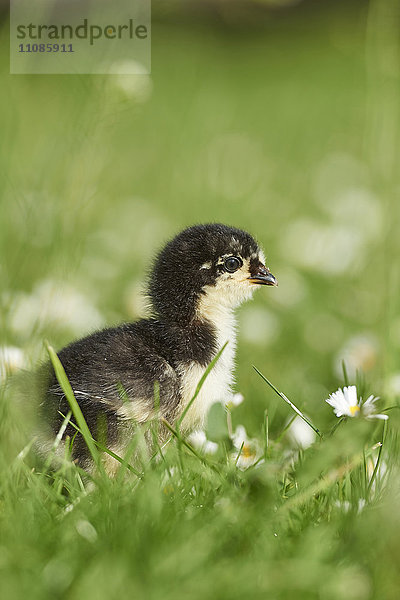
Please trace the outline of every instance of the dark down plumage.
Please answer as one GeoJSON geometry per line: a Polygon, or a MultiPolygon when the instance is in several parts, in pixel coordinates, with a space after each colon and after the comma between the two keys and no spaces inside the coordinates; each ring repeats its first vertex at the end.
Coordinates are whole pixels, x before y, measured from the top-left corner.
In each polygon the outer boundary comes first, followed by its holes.
{"type": "MultiPolygon", "coordinates": [[[[172,422],[178,417],[192,397],[205,368],[224,344],[228,344],[184,420],[183,427],[187,430],[200,427],[211,404],[219,400],[227,401],[232,393],[232,375],[235,350],[235,322],[234,309],[251,295],[257,284],[276,285],[276,280],[265,266],[263,253],[253,238],[242,230],[219,224],[192,226],[182,232],[166,245],[156,259],[149,281],[149,295],[153,310],[153,317],[96,332],[65,347],[58,354],[93,436],[97,439],[100,427],[110,449],[122,455],[134,431],[134,424],[150,420],[154,415],[154,394],[155,382],[159,383],[160,415],[172,422]]],[[[62,423],[60,413],[67,414],[69,406],[55,378],[52,374],[45,399],[41,406],[43,418],[50,423],[54,435],[62,423]]],[[[84,466],[88,467],[88,457],[83,438],[77,434],[73,448],[73,456],[84,466]]],[[[74,436],[75,431],[70,424],[64,435],[74,436]]],[[[117,464],[112,458],[107,467],[111,472],[117,464]]]]}

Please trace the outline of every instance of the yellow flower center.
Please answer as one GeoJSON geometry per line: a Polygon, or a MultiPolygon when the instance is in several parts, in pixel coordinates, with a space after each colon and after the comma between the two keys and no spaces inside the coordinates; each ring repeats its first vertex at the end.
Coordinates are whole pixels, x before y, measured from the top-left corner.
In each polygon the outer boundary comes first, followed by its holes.
{"type": "Polygon", "coordinates": [[[242,449],[241,454],[244,458],[250,458],[256,455],[254,451],[250,446],[245,444],[242,449]]]}
{"type": "Polygon", "coordinates": [[[351,415],[351,416],[355,416],[360,410],[360,407],[357,405],[353,405],[355,406],[350,406],[349,408],[351,415]]]}

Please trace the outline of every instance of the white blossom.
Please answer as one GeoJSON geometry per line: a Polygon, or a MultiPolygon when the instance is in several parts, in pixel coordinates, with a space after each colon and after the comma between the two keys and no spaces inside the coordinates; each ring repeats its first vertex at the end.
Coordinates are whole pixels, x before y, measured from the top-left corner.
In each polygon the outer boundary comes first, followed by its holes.
{"type": "Polygon", "coordinates": [[[235,450],[231,457],[237,460],[237,466],[242,469],[245,469],[251,466],[260,458],[261,454],[260,448],[257,440],[248,437],[245,427],[242,425],[238,425],[232,437],[232,440],[235,450]]]}
{"type": "Polygon", "coordinates": [[[300,416],[296,416],[290,425],[287,431],[287,434],[292,444],[298,448],[305,449],[311,446],[314,442],[316,438],[316,433],[300,416]]]}
{"type": "Polygon", "coordinates": [[[340,388],[326,399],[326,401],[334,410],[336,417],[351,417],[362,416],[368,419],[376,418],[385,420],[389,417],[385,414],[380,414],[376,413],[375,402],[379,399],[371,394],[364,403],[362,397],[358,398],[356,386],[349,386],[342,389],[340,388]]]}
{"type": "Polygon", "coordinates": [[[240,393],[234,393],[236,394],[232,394],[228,401],[226,403],[226,407],[230,410],[240,405],[244,400],[244,396],[240,393]]]}
{"type": "Polygon", "coordinates": [[[23,351],[19,348],[12,346],[5,346],[0,348],[0,383],[5,380],[11,374],[17,370],[22,368],[26,365],[26,360],[23,351]]]}
{"type": "Polygon", "coordinates": [[[198,430],[193,432],[189,435],[188,440],[193,446],[194,448],[199,449],[206,454],[215,454],[218,449],[218,444],[214,442],[208,440],[204,431],[202,430],[198,430]]]}

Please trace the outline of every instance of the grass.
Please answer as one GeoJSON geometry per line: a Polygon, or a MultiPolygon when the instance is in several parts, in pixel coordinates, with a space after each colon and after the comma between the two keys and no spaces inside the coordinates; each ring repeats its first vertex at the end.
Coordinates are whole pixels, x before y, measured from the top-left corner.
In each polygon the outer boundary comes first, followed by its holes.
{"type": "MultiPolygon", "coordinates": [[[[350,419],[331,436],[326,436],[307,450],[290,450],[286,443],[269,437],[265,451],[244,470],[237,467],[239,453],[233,452],[228,438],[221,439],[216,455],[207,456],[192,448],[173,427],[171,440],[151,460],[143,454],[139,474],[124,469],[113,479],[109,479],[102,468],[89,477],[67,458],[54,472],[32,469],[28,459],[28,446],[3,470],[1,524],[3,535],[3,563],[8,562],[2,584],[7,597],[18,597],[29,590],[30,597],[116,597],[129,591],[151,597],[214,594],[218,597],[272,594],[276,597],[346,597],[350,589],[355,598],[367,589],[370,598],[374,587],[384,585],[388,597],[394,597],[397,581],[390,572],[391,562],[383,564],[380,549],[368,547],[365,528],[370,531],[377,526],[387,542],[396,543],[397,514],[390,507],[396,503],[398,489],[387,481],[397,482],[396,441],[392,429],[381,428],[359,419],[350,419]]],[[[60,381],[67,393],[68,382],[57,364],[60,381]]],[[[73,395],[67,397],[75,414],[76,407],[73,395]]],[[[89,434],[85,438],[89,447],[94,443],[89,434]]]]}
{"type": "MultiPolygon", "coordinates": [[[[7,51],[0,54],[3,94],[0,100],[1,153],[0,204],[0,346],[20,348],[24,367],[29,369],[46,358],[44,338],[56,349],[97,326],[137,318],[141,311],[137,291],[153,253],[174,233],[191,222],[226,221],[254,232],[267,251],[268,263],[280,284],[276,290],[263,290],[239,312],[237,387],[246,397],[243,403],[227,412],[213,408],[207,428],[209,439],[219,445],[216,454],[206,454],[180,435],[179,423],[171,423],[171,440],[149,457],[140,428],[128,452],[138,454],[138,469],[122,456],[119,474],[111,480],[100,470],[90,477],[69,461],[69,445],[55,472],[35,458],[29,424],[35,413],[34,395],[22,374],[0,375],[0,588],[1,598],[94,598],[248,598],[339,600],[397,599],[399,586],[399,366],[400,355],[398,204],[398,36],[391,26],[394,1],[373,0],[368,7],[362,2],[305,4],[283,13],[270,12],[263,24],[192,22],[154,12],[152,94],[144,104],[122,91],[115,78],[66,76],[8,76],[7,51]],[[388,422],[337,419],[324,399],[344,383],[356,384],[361,396],[380,395],[379,411],[389,414],[388,422]],[[288,400],[321,435],[306,449],[294,448],[291,435],[295,413],[288,400]],[[250,440],[230,440],[239,424],[245,426],[250,440]],[[251,368],[254,363],[266,382],[251,368]]],[[[71,412],[64,416],[85,432],[71,395],[71,412]]],[[[86,436],[96,457],[106,450],[86,436]]],[[[3,49],[8,45],[6,26],[0,44],[3,49]]]]}

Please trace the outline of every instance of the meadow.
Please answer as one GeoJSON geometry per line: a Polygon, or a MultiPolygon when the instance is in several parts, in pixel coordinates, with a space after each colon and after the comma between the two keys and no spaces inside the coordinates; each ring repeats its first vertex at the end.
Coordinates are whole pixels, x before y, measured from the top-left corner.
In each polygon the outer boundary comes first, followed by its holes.
{"type": "Polygon", "coordinates": [[[174,2],[168,9],[154,2],[152,33],[152,74],[137,76],[8,76],[8,24],[4,20],[1,31],[0,278],[0,595],[5,599],[221,598],[256,598],[314,600],[398,600],[400,583],[399,452],[400,343],[399,244],[399,47],[397,1],[374,0],[367,2],[307,2],[282,10],[190,13],[174,2]],[[261,244],[280,287],[260,289],[252,301],[240,308],[236,376],[237,406],[213,408],[204,434],[186,440],[176,430],[168,444],[149,457],[139,428],[133,451],[139,456],[139,468],[133,471],[124,462],[117,477],[110,479],[101,471],[89,478],[67,459],[55,473],[34,455],[29,425],[37,398],[23,387],[24,374],[48,358],[45,340],[55,349],[97,328],[138,318],[147,311],[142,293],[151,260],[167,239],[187,225],[221,221],[250,231],[261,244]],[[345,418],[337,417],[326,399],[344,385],[357,385],[358,398],[378,397],[375,411],[389,419],[368,419],[364,407],[345,418]],[[254,366],[319,430],[317,434],[258,373],[254,366]]]}

